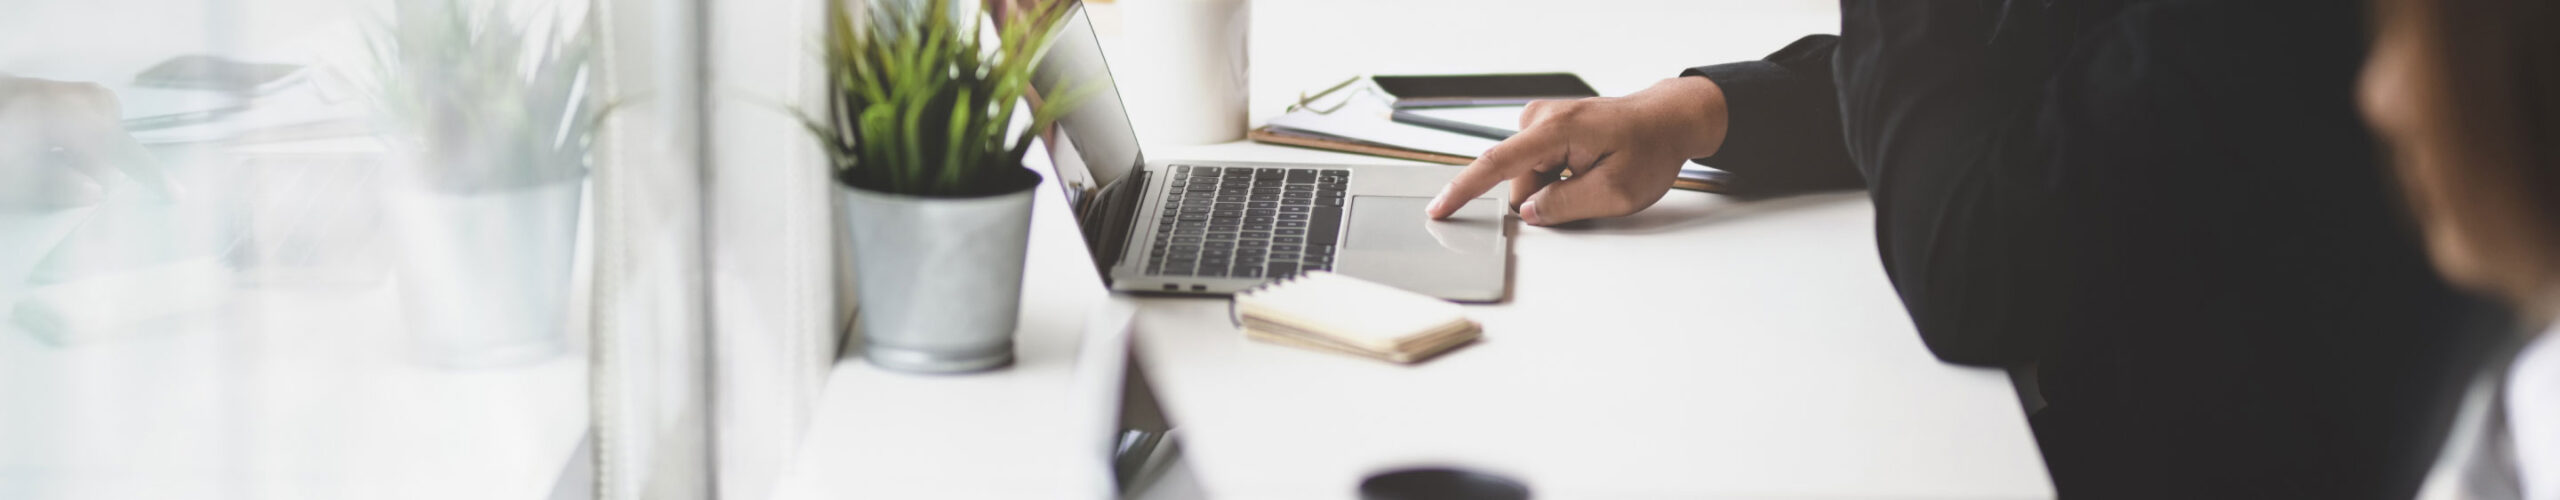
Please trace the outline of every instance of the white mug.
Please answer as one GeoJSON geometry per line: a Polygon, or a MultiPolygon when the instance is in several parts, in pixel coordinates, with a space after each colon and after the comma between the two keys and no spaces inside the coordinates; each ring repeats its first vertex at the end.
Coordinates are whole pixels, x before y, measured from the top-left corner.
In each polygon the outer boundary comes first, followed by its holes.
{"type": "Polygon", "coordinates": [[[1121,0],[1124,36],[1130,57],[1110,61],[1132,80],[1123,86],[1125,100],[1135,116],[1134,123],[1144,143],[1153,146],[1195,145],[1228,142],[1244,139],[1248,117],[1247,43],[1250,21],[1250,3],[1246,0],[1121,0]]]}

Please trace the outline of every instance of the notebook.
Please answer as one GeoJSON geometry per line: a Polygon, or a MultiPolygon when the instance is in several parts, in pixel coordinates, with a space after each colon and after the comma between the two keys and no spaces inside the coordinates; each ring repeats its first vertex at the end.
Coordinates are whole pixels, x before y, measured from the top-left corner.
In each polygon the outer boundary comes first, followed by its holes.
{"type": "Polygon", "coordinates": [[[1317,271],[1278,280],[1235,294],[1233,315],[1249,339],[1401,363],[1422,361],[1480,337],[1481,329],[1458,305],[1416,293],[1329,272],[1317,271]]]}

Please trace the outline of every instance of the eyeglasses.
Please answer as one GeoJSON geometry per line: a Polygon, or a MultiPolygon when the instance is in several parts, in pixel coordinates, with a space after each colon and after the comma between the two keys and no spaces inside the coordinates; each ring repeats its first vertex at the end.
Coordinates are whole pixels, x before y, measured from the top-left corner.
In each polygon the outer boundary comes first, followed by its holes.
{"type": "Polygon", "coordinates": [[[1370,97],[1383,99],[1391,104],[1392,98],[1379,89],[1364,76],[1351,77],[1313,94],[1301,92],[1296,103],[1288,107],[1288,112],[1305,111],[1320,115],[1330,114],[1349,106],[1355,99],[1370,97]],[[1333,98],[1329,105],[1321,102],[1333,98]],[[1337,98],[1333,97],[1337,94],[1341,95],[1337,98]]]}

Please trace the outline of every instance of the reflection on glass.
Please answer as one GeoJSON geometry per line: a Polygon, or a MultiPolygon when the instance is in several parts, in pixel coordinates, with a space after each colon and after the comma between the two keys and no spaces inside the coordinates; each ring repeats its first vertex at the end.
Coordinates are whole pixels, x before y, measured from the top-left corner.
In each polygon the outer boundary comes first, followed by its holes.
{"type": "Polygon", "coordinates": [[[386,196],[388,225],[396,234],[407,322],[422,360],[447,367],[510,364],[559,355],[567,348],[563,322],[581,189],[597,109],[583,90],[590,48],[584,23],[560,22],[562,12],[552,8],[524,24],[504,8],[475,8],[455,0],[415,0],[399,3],[396,17],[367,36],[370,81],[362,83],[377,114],[393,173],[386,196]]]}
{"type": "Polygon", "coordinates": [[[588,429],[586,340],[575,298],[589,129],[600,107],[588,95],[586,4],[552,0],[34,0],[0,7],[0,499],[242,498],[511,499],[574,497],[589,483],[578,449],[588,429]]]}

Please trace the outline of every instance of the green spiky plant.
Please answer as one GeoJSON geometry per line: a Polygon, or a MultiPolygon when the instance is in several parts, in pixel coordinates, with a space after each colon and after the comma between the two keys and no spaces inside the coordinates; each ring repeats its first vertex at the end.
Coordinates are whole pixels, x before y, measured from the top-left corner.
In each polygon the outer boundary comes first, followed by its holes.
{"type": "Polygon", "coordinates": [[[474,190],[531,185],[583,175],[588,162],[594,129],[606,110],[584,91],[594,46],[588,20],[554,24],[537,41],[505,8],[507,2],[492,2],[475,12],[461,0],[401,0],[390,18],[373,26],[365,38],[370,71],[367,96],[379,114],[381,132],[395,150],[417,157],[427,182],[445,189],[474,190]]]}
{"type": "Polygon", "coordinates": [[[1029,131],[1043,130],[1095,88],[1084,82],[1063,82],[1064,88],[1041,89],[1046,95],[1035,94],[1030,80],[1075,4],[1072,0],[1038,0],[998,24],[994,47],[985,45],[976,19],[954,18],[952,0],[914,2],[871,0],[867,20],[832,2],[822,43],[830,95],[823,117],[805,118],[811,131],[824,143],[840,182],[863,189],[919,196],[961,197],[999,194],[1022,188],[1023,162],[1035,133],[1012,134],[1016,111],[1026,97],[1034,100],[1029,131]]]}

